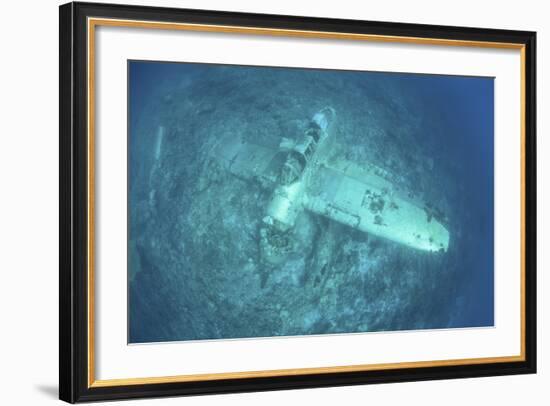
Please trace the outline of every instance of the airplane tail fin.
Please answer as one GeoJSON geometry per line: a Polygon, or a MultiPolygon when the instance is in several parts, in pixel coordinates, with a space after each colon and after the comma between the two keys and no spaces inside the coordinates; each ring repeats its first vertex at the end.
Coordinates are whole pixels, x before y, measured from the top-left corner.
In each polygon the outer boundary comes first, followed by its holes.
{"type": "Polygon", "coordinates": [[[325,133],[330,126],[335,120],[336,114],[335,110],[331,107],[325,107],[314,115],[312,121],[316,123],[325,133]]]}

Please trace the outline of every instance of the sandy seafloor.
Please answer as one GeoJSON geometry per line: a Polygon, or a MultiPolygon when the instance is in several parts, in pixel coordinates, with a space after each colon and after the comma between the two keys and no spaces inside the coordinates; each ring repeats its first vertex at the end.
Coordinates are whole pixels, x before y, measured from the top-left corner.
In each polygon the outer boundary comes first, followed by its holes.
{"type": "Polygon", "coordinates": [[[176,63],[129,62],[129,182],[128,207],[129,343],[215,339],[490,326],[494,324],[493,259],[493,78],[486,78],[230,66],[176,63]],[[212,147],[221,138],[236,135],[248,140],[289,138],[301,132],[314,113],[328,105],[338,112],[332,136],[343,148],[346,158],[359,164],[367,160],[398,174],[401,186],[445,212],[450,238],[449,250],[445,253],[422,252],[360,232],[315,215],[304,213],[297,222],[297,250],[280,266],[263,266],[259,252],[259,228],[270,194],[255,183],[244,181],[221,169],[212,158],[212,147]],[[166,128],[161,146],[156,142],[159,124],[166,128]]]}

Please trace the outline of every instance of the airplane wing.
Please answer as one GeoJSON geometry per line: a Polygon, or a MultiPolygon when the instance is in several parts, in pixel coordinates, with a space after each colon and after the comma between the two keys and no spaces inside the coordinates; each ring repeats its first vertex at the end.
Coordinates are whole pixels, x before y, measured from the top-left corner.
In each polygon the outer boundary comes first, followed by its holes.
{"type": "Polygon", "coordinates": [[[229,140],[222,140],[213,150],[213,155],[221,164],[228,171],[238,177],[247,180],[254,180],[259,181],[262,186],[267,187],[271,186],[276,182],[281,167],[284,163],[286,155],[275,145],[246,142],[237,136],[229,140]]]}
{"type": "Polygon", "coordinates": [[[344,160],[334,159],[329,162],[319,163],[317,168],[312,173],[304,201],[306,209],[357,229],[381,237],[418,249],[431,252],[448,250],[449,232],[437,218],[437,214],[427,206],[422,206],[400,193],[389,179],[389,173],[374,165],[367,164],[361,167],[351,162],[344,160]]]}

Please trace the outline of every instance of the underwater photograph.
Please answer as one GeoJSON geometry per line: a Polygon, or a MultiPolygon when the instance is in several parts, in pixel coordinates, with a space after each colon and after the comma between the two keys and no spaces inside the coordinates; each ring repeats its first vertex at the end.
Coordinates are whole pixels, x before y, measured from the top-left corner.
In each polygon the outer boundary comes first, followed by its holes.
{"type": "Polygon", "coordinates": [[[494,77],[485,77],[129,60],[128,73],[128,344],[140,343],[382,332],[412,330],[494,327],[494,77]]]}

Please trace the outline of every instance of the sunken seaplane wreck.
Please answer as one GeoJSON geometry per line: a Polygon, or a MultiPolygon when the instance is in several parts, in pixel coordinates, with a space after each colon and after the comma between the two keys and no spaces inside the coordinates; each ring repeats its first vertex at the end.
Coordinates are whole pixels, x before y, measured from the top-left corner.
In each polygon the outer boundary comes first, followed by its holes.
{"type": "Polygon", "coordinates": [[[399,243],[414,249],[430,252],[446,252],[449,245],[449,233],[442,220],[430,206],[415,200],[397,187],[389,171],[366,161],[359,165],[334,154],[334,149],[328,141],[337,115],[333,108],[326,107],[314,115],[304,132],[296,139],[282,138],[278,147],[273,148],[246,142],[236,137],[218,144],[212,153],[224,168],[239,178],[257,182],[272,193],[262,221],[260,246],[262,259],[273,265],[283,262],[292,246],[291,231],[299,214],[305,210],[367,233],[399,243]]]}

